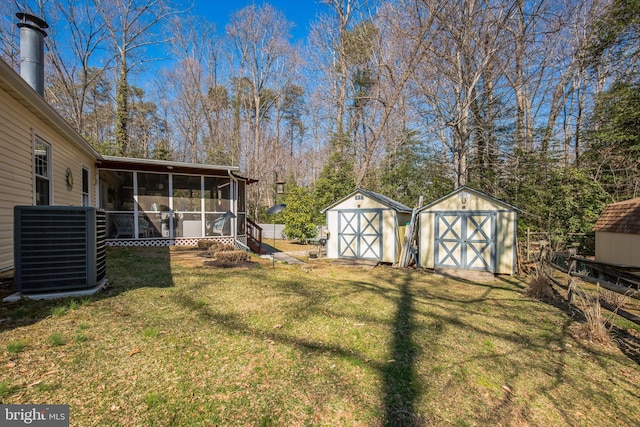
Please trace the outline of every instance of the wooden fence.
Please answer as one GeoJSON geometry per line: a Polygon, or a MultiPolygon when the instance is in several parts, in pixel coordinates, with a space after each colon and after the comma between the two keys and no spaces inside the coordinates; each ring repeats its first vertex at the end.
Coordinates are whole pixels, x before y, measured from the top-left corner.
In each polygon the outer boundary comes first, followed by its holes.
{"type": "MultiPolygon", "coordinates": [[[[567,286],[547,274],[549,280],[568,291],[568,299],[570,304],[574,304],[574,295],[580,295],[587,299],[598,298],[601,307],[640,326],[640,316],[625,310],[620,307],[610,303],[602,298],[599,291],[595,297],[591,297],[577,287],[574,278],[593,284],[613,292],[635,300],[640,300],[640,277],[631,273],[640,271],[640,267],[608,264],[577,256],[572,252],[559,252],[548,256],[549,265],[556,269],[565,273],[569,276],[567,286]]],[[[544,260],[545,254],[539,256],[544,260]]]]}
{"type": "Polygon", "coordinates": [[[547,248],[555,252],[574,250],[576,254],[587,256],[595,256],[595,233],[576,233],[554,234],[546,232],[533,232],[528,228],[526,232],[523,251],[524,257],[524,262],[531,262],[537,258],[543,248],[547,248]]]}

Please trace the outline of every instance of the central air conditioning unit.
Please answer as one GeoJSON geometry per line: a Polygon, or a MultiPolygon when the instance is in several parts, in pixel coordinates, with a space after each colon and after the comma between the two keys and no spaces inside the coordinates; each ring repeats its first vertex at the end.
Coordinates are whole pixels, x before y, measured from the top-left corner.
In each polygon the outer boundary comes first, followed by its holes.
{"type": "Polygon", "coordinates": [[[14,211],[14,249],[15,271],[14,283],[18,292],[27,293],[90,289],[101,285],[105,279],[106,257],[106,224],[104,211],[89,207],[49,206],[15,206],[14,211]]]}

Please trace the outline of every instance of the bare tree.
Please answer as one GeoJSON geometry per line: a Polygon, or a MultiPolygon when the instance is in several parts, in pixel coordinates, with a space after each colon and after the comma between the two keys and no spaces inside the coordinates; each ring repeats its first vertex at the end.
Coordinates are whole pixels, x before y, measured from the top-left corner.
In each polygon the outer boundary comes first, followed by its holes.
{"type": "Polygon", "coordinates": [[[285,87],[281,82],[288,82],[295,66],[292,50],[289,41],[292,24],[285,19],[284,15],[268,4],[261,6],[251,5],[232,15],[226,29],[233,49],[237,72],[235,95],[239,114],[241,106],[248,107],[247,123],[250,129],[245,147],[247,172],[261,180],[260,184],[254,187],[256,197],[266,204],[270,199],[271,191],[257,191],[267,189],[273,181],[273,171],[278,164],[280,153],[276,129],[266,125],[277,115],[277,105],[285,87]]]}
{"type": "MultiPolygon", "coordinates": [[[[424,61],[416,81],[416,86],[424,101],[424,110],[426,119],[435,124],[444,147],[451,157],[456,188],[466,184],[468,177],[468,156],[471,148],[473,124],[472,108],[477,99],[479,93],[478,89],[483,77],[490,76],[496,56],[502,47],[505,24],[511,15],[512,8],[482,0],[476,1],[453,1],[447,7],[435,11],[439,32],[431,36],[433,40],[428,60],[424,61]]],[[[428,7],[433,3],[429,0],[424,0],[423,5],[428,7]]]]}
{"type": "MultiPolygon", "coordinates": [[[[50,58],[49,65],[52,69],[46,94],[49,101],[75,128],[82,135],[89,136],[85,129],[85,122],[88,116],[87,103],[94,89],[106,75],[107,70],[113,59],[111,56],[100,56],[99,50],[102,46],[106,36],[104,23],[90,2],[79,3],[74,1],[62,0],[55,3],[55,25],[50,28],[49,35],[46,39],[50,58]]],[[[91,140],[95,145],[99,141],[91,140]]]]}
{"type": "Polygon", "coordinates": [[[203,71],[200,63],[193,58],[186,58],[181,60],[174,69],[165,73],[161,90],[170,95],[170,100],[169,110],[172,116],[172,121],[176,134],[176,141],[181,145],[175,149],[179,161],[201,162],[202,158],[201,144],[205,127],[205,120],[202,102],[202,75],[203,71]]]}
{"type": "Polygon", "coordinates": [[[179,145],[175,147],[174,152],[179,160],[186,161],[200,162],[204,160],[204,138],[206,126],[203,90],[206,90],[206,66],[205,55],[206,45],[212,42],[209,24],[201,20],[196,28],[192,24],[199,18],[181,16],[170,20],[173,36],[171,43],[172,56],[177,60],[177,66],[163,72],[163,77],[159,83],[159,91],[168,95],[167,109],[170,113],[174,131],[177,133],[175,140],[179,145]]]}
{"type": "Polygon", "coordinates": [[[28,10],[20,7],[17,2],[0,2],[0,58],[17,70],[19,63],[18,34],[19,32],[16,23],[15,13],[21,11],[28,10]]]}
{"type": "Polygon", "coordinates": [[[500,56],[505,78],[513,91],[516,105],[516,145],[519,149],[530,152],[536,150],[547,156],[558,137],[564,145],[564,157],[568,159],[567,145],[573,140],[575,149],[579,150],[579,131],[567,121],[575,120],[579,123],[587,101],[585,97],[589,84],[585,70],[585,49],[592,38],[593,24],[601,13],[604,1],[596,0],[583,1],[567,0],[559,3],[540,0],[529,2],[517,0],[511,20],[507,23],[506,48],[500,56]]]}
{"type": "Polygon", "coordinates": [[[339,136],[345,133],[344,124],[345,110],[347,99],[349,72],[349,65],[346,41],[349,28],[352,23],[352,18],[354,13],[354,9],[359,7],[358,0],[324,0],[324,3],[328,5],[335,14],[337,21],[334,25],[336,25],[337,31],[336,37],[332,40],[330,39],[331,46],[335,56],[333,66],[337,76],[334,86],[334,93],[336,112],[336,132],[339,136]]]}
{"type": "MultiPolygon", "coordinates": [[[[368,13],[361,3],[347,1],[331,1],[333,17],[329,16],[318,22],[312,32],[314,46],[319,50],[326,50],[326,54],[317,56],[315,65],[325,80],[327,87],[331,87],[332,114],[336,114],[334,131],[339,137],[334,139],[340,146],[333,147],[334,151],[346,150],[348,156],[354,159],[356,167],[354,181],[355,186],[361,186],[375,169],[385,150],[385,137],[394,138],[389,132],[390,119],[403,103],[407,87],[419,64],[424,61],[430,49],[433,33],[438,31],[435,24],[438,11],[446,9],[448,1],[425,5],[421,2],[384,3],[374,12],[368,13]],[[338,30],[328,34],[331,22],[338,30]],[[418,3],[422,9],[418,12],[418,3]]],[[[403,130],[399,129],[396,135],[402,134],[403,130]]]]}
{"type": "Polygon", "coordinates": [[[128,104],[129,96],[129,74],[144,61],[151,60],[142,56],[144,48],[167,41],[153,33],[164,20],[175,12],[167,6],[163,0],[95,0],[96,7],[103,20],[117,59],[118,72],[116,80],[116,93],[115,100],[116,106],[115,141],[118,155],[127,155],[130,149],[129,144],[128,122],[129,118],[128,104]]]}

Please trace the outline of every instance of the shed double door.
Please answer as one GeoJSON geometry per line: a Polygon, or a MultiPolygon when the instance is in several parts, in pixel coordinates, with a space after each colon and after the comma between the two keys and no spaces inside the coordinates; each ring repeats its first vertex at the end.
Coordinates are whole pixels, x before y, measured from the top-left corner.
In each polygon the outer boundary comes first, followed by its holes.
{"type": "Polygon", "coordinates": [[[382,210],[377,210],[346,210],[338,211],[338,253],[340,258],[352,258],[363,259],[382,260],[382,210]]]}
{"type": "Polygon", "coordinates": [[[439,267],[467,269],[489,271],[495,271],[496,246],[495,237],[495,231],[496,213],[467,211],[469,212],[435,213],[435,266],[439,267]]]}

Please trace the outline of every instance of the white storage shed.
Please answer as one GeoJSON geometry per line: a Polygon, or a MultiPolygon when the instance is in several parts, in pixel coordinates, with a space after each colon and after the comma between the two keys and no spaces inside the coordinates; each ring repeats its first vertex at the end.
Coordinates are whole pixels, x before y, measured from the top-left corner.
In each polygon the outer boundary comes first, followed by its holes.
{"type": "Polygon", "coordinates": [[[421,208],[419,212],[419,267],[434,269],[459,269],[485,271],[501,274],[515,274],[517,255],[516,213],[517,208],[477,190],[463,186],[444,197],[421,208]]]}
{"type": "Polygon", "coordinates": [[[394,263],[399,256],[402,242],[401,227],[411,220],[412,209],[379,193],[359,189],[321,211],[326,214],[329,237],[327,241],[327,258],[342,258],[377,260],[381,262],[394,263]]]}

